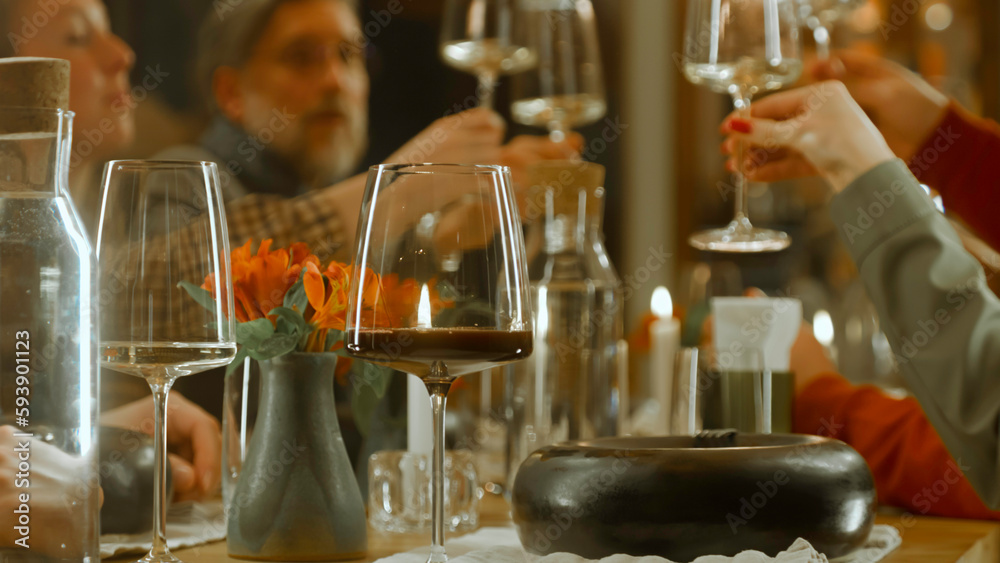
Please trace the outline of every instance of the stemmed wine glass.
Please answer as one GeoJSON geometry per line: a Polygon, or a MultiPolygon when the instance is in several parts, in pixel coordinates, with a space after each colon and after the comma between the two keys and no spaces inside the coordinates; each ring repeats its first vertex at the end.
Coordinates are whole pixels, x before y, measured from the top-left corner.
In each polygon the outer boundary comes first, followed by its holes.
{"type": "Polygon", "coordinates": [[[594,10],[590,0],[538,0],[526,3],[524,10],[525,29],[530,38],[528,43],[538,54],[538,63],[535,71],[520,74],[511,82],[515,100],[512,104],[512,117],[516,122],[526,125],[547,128],[553,142],[561,142],[571,129],[596,122],[606,114],[606,102],[601,61],[594,10]]]}
{"type": "MultiPolygon", "coordinates": [[[[740,115],[749,119],[752,97],[757,93],[779,89],[795,82],[802,71],[800,35],[796,17],[796,0],[689,0],[683,59],[684,73],[691,83],[707,86],[715,92],[730,94],[740,115]]],[[[744,147],[742,142],[737,152],[738,171],[735,175],[735,217],[727,227],[693,234],[689,239],[690,245],[702,250],[729,252],[753,252],[776,251],[787,247],[792,242],[786,233],[753,227],[747,215],[747,184],[744,173],[744,147]]]]}
{"type": "Polygon", "coordinates": [[[493,94],[498,76],[504,74],[515,74],[529,69],[536,64],[537,58],[535,51],[527,46],[523,34],[524,27],[520,21],[520,0],[448,0],[445,9],[440,44],[440,54],[445,63],[457,70],[475,75],[480,83],[477,92],[482,107],[493,108],[493,94]]]}
{"type": "Polygon", "coordinates": [[[865,5],[869,0],[799,0],[799,18],[812,32],[816,44],[817,56],[821,61],[830,59],[831,41],[831,29],[838,21],[857,9],[865,5]]]}
{"type": "Polygon", "coordinates": [[[432,546],[428,562],[439,563],[447,560],[444,545],[444,494],[443,471],[445,439],[444,426],[446,395],[454,379],[529,356],[532,349],[532,315],[521,224],[512,191],[509,169],[501,166],[471,165],[407,164],[375,166],[370,170],[360,221],[346,324],[346,348],[351,355],[418,376],[425,384],[430,395],[433,417],[432,500],[432,546]],[[439,257],[462,249],[458,265],[445,269],[439,257]],[[412,234],[416,228],[427,229],[429,224],[433,234],[416,239],[412,234]],[[380,296],[388,305],[373,310],[363,304],[377,303],[380,296]]]}
{"type": "Polygon", "coordinates": [[[106,165],[103,177],[103,192],[97,248],[102,292],[114,297],[101,300],[100,356],[101,366],[146,379],[152,391],[155,408],[154,530],[151,551],[139,561],[146,563],[180,561],[170,553],[165,540],[166,495],[166,424],[168,392],[177,378],[229,364],[236,352],[228,238],[217,169],[215,163],[176,161],[112,161],[106,165]],[[203,286],[218,300],[208,295],[199,302],[179,285],[183,282],[203,286]]]}

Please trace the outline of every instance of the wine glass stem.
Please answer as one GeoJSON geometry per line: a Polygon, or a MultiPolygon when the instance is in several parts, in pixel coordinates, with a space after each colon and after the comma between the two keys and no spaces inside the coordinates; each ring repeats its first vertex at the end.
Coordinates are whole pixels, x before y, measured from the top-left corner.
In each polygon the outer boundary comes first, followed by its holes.
{"type": "Polygon", "coordinates": [[[445,448],[445,419],[446,395],[450,384],[446,383],[426,381],[430,396],[433,418],[432,487],[432,549],[427,563],[442,563],[448,560],[444,546],[444,470],[445,448]]]}
{"type": "MultiPolygon", "coordinates": [[[[748,219],[748,184],[745,173],[746,147],[746,142],[740,141],[737,148],[737,170],[735,176],[736,185],[735,206],[735,220],[741,222],[748,219]]],[[[745,120],[751,119],[751,99],[749,95],[740,95],[734,99],[734,104],[740,117],[745,120]]]]}
{"type": "Polygon", "coordinates": [[[549,139],[554,143],[559,144],[564,142],[567,136],[565,132],[569,130],[569,126],[564,122],[560,120],[553,120],[548,123],[549,135],[549,139]]]}
{"type": "Polygon", "coordinates": [[[481,108],[493,109],[493,96],[496,85],[496,73],[486,71],[478,74],[478,86],[479,104],[481,108]]]}
{"type": "Polygon", "coordinates": [[[154,512],[153,543],[148,559],[155,560],[170,557],[166,541],[166,495],[167,429],[166,425],[168,394],[173,382],[172,380],[164,381],[149,381],[154,400],[154,429],[155,450],[154,485],[154,512]]]}
{"type": "Polygon", "coordinates": [[[816,45],[817,57],[820,61],[830,60],[831,40],[830,32],[825,25],[817,25],[813,30],[813,34],[816,45]]]}

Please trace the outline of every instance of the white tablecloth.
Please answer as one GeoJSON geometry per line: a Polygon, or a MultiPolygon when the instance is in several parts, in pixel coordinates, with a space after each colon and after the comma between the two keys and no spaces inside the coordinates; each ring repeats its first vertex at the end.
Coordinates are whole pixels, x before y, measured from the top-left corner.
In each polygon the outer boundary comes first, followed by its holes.
{"type": "MultiPolygon", "coordinates": [[[[535,563],[582,563],[590,560],[568,553],[559,553],[541,557],[527,555],[523,550],[513,527],[491,527],[482,529],[464,536],[448,541],[446,545],[450,563],[523,563],[529,560],[535,563]]],[[[706,556],[698,558],[693,563],[825,563],[829,561],[826,556],[817,552],[806,540],[799,538],[785,551],[772,558],[758,551],[746,551],[734,557],[706,556]]],[[[876,525],[864,547],[849,556],[836,559],[836,563],[876,563],[901,544],[901,539],[897,529],[886,525],[876,525]]],[[[429,550],[428,546],[423,548],[380,559],[378,563],[425,563],[429,550]]],[[[615,555],[601,559],[601,563],[675,563],[669,560],[656,556],[638,557],[623,555],[615,555]]]]}

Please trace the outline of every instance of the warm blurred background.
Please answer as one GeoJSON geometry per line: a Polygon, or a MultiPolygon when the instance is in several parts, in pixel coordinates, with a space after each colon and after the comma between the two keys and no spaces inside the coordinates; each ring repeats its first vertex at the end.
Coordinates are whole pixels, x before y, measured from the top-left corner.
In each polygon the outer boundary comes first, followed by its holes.
{"type": "MultiPolygon", "coordinates": [[[[694,307],[708,297],[736,293],[749,285],[802,298],[806,318],[816,320],[817,336],[840,361],[841,370],[850,378],[890,384],[894,381],[889,351],[854,271],[823,208],[829,193],[821,182],[810,182],[808,190],[784,185],[753,185],[749,210],[755,224],[778,226],[793,235],[794,245],[786,252],[743,259],[697,252],[683,243],[691,232],[703,226],[725,224],[733,212],[719,187],[729,181],[718,148],[721,139],[716,126],[732,108],[730,99],[691,85],[683,77],[676,62],[682,45],[685,2],[678,0],[595,0],[608,101],[606,119],[581,129],[593,159],[607,167],[608,204],[605,229],[609,252],[621,276],[634,291],[626,306],[626,329],[631,331],[647,309],[655,286],[667,285],[680,307],[694,307]],[[673,256],[662,267],[656,259],[662,249],[673,256]]],[[[978,114],[1000,119],[1000,6],[996,1],[952,0],[870,0],[833,30],[834,48],[862,49],[889,57],[916,71],[978,114]]],[[[372,84],[370,131],[371,144],[364,167],[378,162],[425,126],[474,94],[476,79],[444,66],[437,53],[444,0],[401,0],[404,9],[384,25],[378,18],[387,9],[387,0],[361,0],[361,13],[370,44],[366,53],[372,84]]],[[[138,141],[125,157],[147,157],[168,146],[197,138],[205,122],[203,105],[192,82],[192,55],[199,22],[222,3],[218,0],[173,0],[169,2],[107,1],[114,28],[138,53],[132,82],[139,85],[151,66],[169,74],[170,78],[138,97],[138,141]]],[[[509,121],[508,135],[533,131],[510,121],[510,81],[501,79],[495,106],[509,121]]],[[[806,57],[812,56],[812,39],[805,33],[806,57]]]]}

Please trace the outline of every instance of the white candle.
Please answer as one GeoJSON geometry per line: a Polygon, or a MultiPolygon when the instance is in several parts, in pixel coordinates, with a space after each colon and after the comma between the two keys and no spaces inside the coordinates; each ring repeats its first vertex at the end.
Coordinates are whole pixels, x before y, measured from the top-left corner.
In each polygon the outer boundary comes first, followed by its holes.
{"type": "MultiPolygon", "coordinates": [[[[407,436],[408,450],[413,453],[424,454],[431,454],[433,441],[432,411],[428,392],[423,382],[417,377],[409,374],[407,389],[407,436]]],[[[421,288],[421,293],[418,305],[418,328],[432,328],[431,308],[429,297],[429,290],[426,284],[421,288]]]]}
{"type": "Polygon", "coordinates": [[[814,314],[813,321],[813,328],[814,336],[819,343],[823,346],[831,360],[837,362],[836,348],[834,344],[835,330],[831,316],[826,310],[820,309],[814,314]]]}
{"type": "Polygon", "coordinates": [[[650,396],[658,405],[657,417],[653,433],[659,435],[671,433],[670,414],[672,410],[672,390],[674,382],[674,358],[680,343],[680,323],[672,317],[673,311],[672,301],[668,290],[661,286],[654,290],[650,309],[657,318],[650,326],[650,396]]]}
{"type": "Polygon", "coordinates": [[[420,454],[430,454],[432,450],[433,437],[432,418],[432,411],[428,392],[424,383],[417,377],[413,375],[408,375],[407,386],[407,437],[408,451],[420,454]]]}

